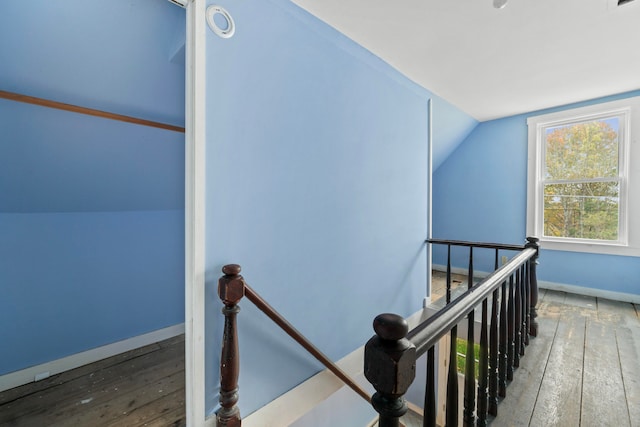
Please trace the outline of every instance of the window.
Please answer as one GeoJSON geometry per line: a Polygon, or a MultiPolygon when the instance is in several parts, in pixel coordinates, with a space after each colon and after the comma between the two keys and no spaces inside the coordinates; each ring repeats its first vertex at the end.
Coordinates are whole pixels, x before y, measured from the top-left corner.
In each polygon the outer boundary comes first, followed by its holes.
{"type": "Polygon", "coordinates": [[[640,256],[640,233],[638,221],[640,217],[640,207],[635,199],[630,197],[632,187],[636,193],[640,188],[639,158],[640,149],[632,142],[640,133],[640,98],[637,97],[529,118],[529,160],[527,233],[541,238],[542,248],[640,256]]]}

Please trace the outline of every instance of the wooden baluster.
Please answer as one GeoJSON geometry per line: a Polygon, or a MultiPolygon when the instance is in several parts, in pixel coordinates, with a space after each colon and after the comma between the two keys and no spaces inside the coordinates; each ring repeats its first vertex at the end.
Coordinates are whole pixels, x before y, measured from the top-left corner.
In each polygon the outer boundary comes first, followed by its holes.
{"type": "Polygon", "coordinates": [[[473,248],[474,247],[470,247],[469,250],[469,255],[468,276],[468,289],[471,289],[473,285],[474,269],[473,248]]]}
{"type": "Polygon", "coordinates": [[[364,368],[365,376],[377,391],[372,398],[372,405],[379,414],[379,427],[399,427],[399,418],[409,410],[407,404],[403,396],[415,378],[416,356],[415,346],[406,337],[408,330],[408,324],[401,316],[387,313],[376,316],[373,325],[376,335],[369,340],[365,347],[365,357],[364,368]]]}
{"type": "Polygon", "coordinates": [[[245,287],[245,282],[240,274],[241,266],[234,264],[224,266],[222,270],[224,274],[218,281],[218,294],[224,305],[221,312],[225,315],[220,372],[220,402],[221,408],[217,414],[217,426],[222,427],[241,427],[241,419],[239,410],[237,406],[238,396],[239,356],[236,316],[240,309],[237,303],[244,297],[245,287]]]}
{"type": "Polygon", "coordinates": [[[508,336],[508,329],[507,291],[506,281],[502,283],[500,303],[500,315],[499,320],[500,324],[499,343],[499,361],[498,365],[499,369],[499,396],[505,398],[506,394],[507,366],[508,362],[507,348],[508,336]]]}
{"type": "MultiPolygon", "coordinates": [[[[468,327],[465,369],[464,396],[463,423],[464,427],[470,427],[474,426],[475,422],[474,412],[475,408],[475,365],[474,342],[474,311],[472,310],[468,315],[468,327]]],[[[468,277],[468,288],[471,289],[473,285],[473,247],[470,247],[468,277]]]]}
{"type": "Polygon", "coordinates": [[[513,366],[519,368],[521,340],[521,310],[522,304],[520,288],[521,284],[521,279],[520,268],[515,272],[514,295],[514,329],[513,342],[514,346],[513,357],[513,366]]]}
{"type": "Polygon", "coordinates": [[[436,427],[436,395],[435,364],[435,356],[434,347],[431,347],[427,352],[427,372],[425,398],[423,420],[423,427],[436,427]]]}
{"type": "Polygon", "coordinates": [[[447,245],[447,261],[446,282],[446,303],[449,304],[451,300],[451,244],[447,245]]]}
{"type": "Polygon", "coordinates": [[[538,302],[538,289],[536,269],[536,265],[538,264],[539,250],[539,239],[534,237],[527,237],[527,241],[526,247],[536,249],[536,255],[529,261],[530,267],[530,275],[529,277],[530,281],[529,286],[530,290],[529,303],[530,310],[529,317],[530,315],[529,324],[529,332],[531,336],[536,337],[538,333],[537,311],[536,307],[538,302]]]}
{"type": "Polygon", "coordinates": [[[475,365],[474,342],[474,335],[473,320],[474,316],[472,311],[469,316],[466,353],[465,362],[464,396],[463,423],[464,427],[470,427],[474,426],[475,422],[474,412],[475,408],[475,365]]]}
{"type": "Polygon", "coordinates": [[[524,356],[525,352],[526,338],[528,334],[526,327],[526,312],[527,300],[525,299],[526,279],[526,269],[524,263],[520,268],[520,282],[519,286],[520,294],[520,302],[521,312],[520,323],[519,328],[521,332],[520,337],[520,356],[524,356]]]}
{"type": "Polygon", "coordinates": [[[498,392],[498,320],[498,311],[499,307],[498,296],[498,291],[497,289],[493,292],[492,299],[491,313],[490,336],[489,367],[489,400],[488,411],[490,415],[497,416],[498,392]]]}
{"type": "Polygon", "coordinates": [[[482,316],[480,342],[479,363],[478,393],[477,414],[477,427],[485,427],[487,424],[488,402],[488,366],[489,360],[488,335],[487,331],[488,327],[488,302],[486,298],[482,303],[482,316]]]}
{"type": "MultiPolygon", "coordinates": [[[[489,390],[488,405],[488,413],[494,416],[497,416],[498,392],[498,308],[498,291],[497,289],[492,293],[491,318],[489,336],[489,373],[488,386],[489,390]]],[[[499,268],[499,251],[497,248],[495,252],[494,267],[494,271],[499,268]]]]}
{"type": "Polygon", "coordinates": [[[454,326],[451,331],[450,336],[449,366],[447,380],[446,414],[445,427],[458,427],[458,408],[459,404],[458,397],[458,383],[457,360],[457,326],[454,326]]]}
{"type": "Polygon", "coordinates": [[[514,278],[512,274],[509,278],[508,297],[507,322],[508,326],[507,331],[507,381],[513,381],[514,364],[514,340],[515,314],[514,287],[514,278]]]}
{"type": "Polygon", "coordinates": [[[529,317],[531,308],[529,306],[530,287],[529,272],[529,264],[528,262],[523,266],[524,276],[524,280],[522,284],[522,293],[523,309],[524,311],[522,315],[522,327],[523,347],[529,345],[529,317]]]}

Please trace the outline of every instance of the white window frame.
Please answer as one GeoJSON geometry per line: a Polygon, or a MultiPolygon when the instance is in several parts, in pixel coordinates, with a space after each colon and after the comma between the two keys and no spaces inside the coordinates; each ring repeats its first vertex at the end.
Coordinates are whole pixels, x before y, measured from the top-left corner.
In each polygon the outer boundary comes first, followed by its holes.
{"type": "Polygon", "coordinates": [[[638,138],[640,134],[640,96],[620,100],[560,111],[528,118],[528,164],[527,203],[527,235],[539,237],[543,249],[634,256],[640,256],[640,197],[631,197],[635,194],[640,195],[640,149],[638,138]],[[543,212],[544,206],[543,196],[545,148],[545,129],[552,127],[605,118],[614,116],[620,117],[619,140],[619,171],[620,193],[618,241],[602,241],[591,239],[564,238],[544,236],[543,212]]]}

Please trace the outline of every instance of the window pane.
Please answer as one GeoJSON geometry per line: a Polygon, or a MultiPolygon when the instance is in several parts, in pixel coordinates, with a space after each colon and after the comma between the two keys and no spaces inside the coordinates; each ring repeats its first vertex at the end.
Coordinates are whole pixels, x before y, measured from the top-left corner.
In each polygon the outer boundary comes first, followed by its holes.
{"type": "Polygon", "coordinates": [[[544,236],[559,237],[601,240],[618,240],[619,196],[619,187],[618,182],[592,182],[585,183],[548,184],[544,186],[544,236]]]}
{"type": "Polygon", "coordinates": [[[546,169],[545,180],[570,180],[598,178],[618,177],[618,133],[620,121],[618,117],[609,117],[592,121],[546,128],[545,139],[545,165],[546,169]]]}

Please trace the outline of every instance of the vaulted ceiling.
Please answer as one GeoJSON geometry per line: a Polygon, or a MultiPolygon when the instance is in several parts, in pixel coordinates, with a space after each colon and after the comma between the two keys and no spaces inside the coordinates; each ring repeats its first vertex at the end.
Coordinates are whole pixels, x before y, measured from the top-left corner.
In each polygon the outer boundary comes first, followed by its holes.
{"type": "Polygon", "coordinates": [[[437,94],[480,121],[517,114],[628,91],[640,88],[640,0],[631,1],[618,6],[618,0],[510,0],[503,9],[493,8],[491,0],[459,0],[455,1],[413,0],[396,1],[376,0],[291,0],[380,57],[414,81],[437,94]]]}

